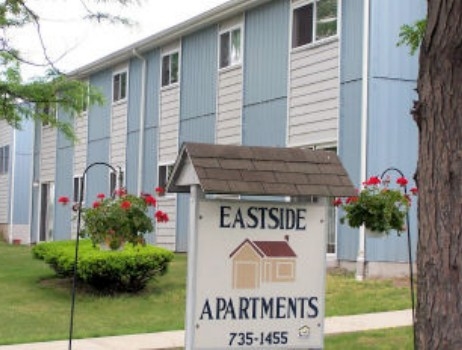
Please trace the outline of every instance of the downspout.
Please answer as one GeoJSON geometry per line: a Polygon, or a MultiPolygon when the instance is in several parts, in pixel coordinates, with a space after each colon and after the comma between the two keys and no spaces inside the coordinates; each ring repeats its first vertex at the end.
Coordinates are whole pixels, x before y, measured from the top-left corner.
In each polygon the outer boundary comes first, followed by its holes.
{"type": "MultiPolygon", "coordinates": [[[[369,41],[370,19],[370,0],[364,0],[363,35],[363,55],[362,59],[363,63],[362,76],[362,93],[361,116],[361,153],[360,174],[362,182],[367,178],[367,137],[368,121],[369,99],[369,41]]],[[[365,250],[365,229],[364,225],[359,228],[359,244],[356,271],[356,280],[360,281],[364,280],[366,267],[365,250]]]]}
{"type": "Polygon", "coordinates": [[[10,216],[9,223],[9,235],[8,239],[10,244],[13,243],[13,232],[14,224],[13,226],[14,212],[14,207],[15,203],[14,199],[15,193],[15,176],[14,172],[16,160],[15,151],[16,134],[17,130],[13,129],[13,133],[11,147],[10,145],[9,150],[11,157],[11,166],[9,167],[10,187],[10,196],[9,194],[10,199],[9,212],[10,216]]]}
{"type": "Polygon", "coordinates": [[[142,61],[141,80],[141,90],[140,105],[141,103],[140,112],[139,134],[138,157],[138,163],[137,186],[137,193],[141,195],[142,189],[142,184],[144,164],[144,135],[145,131],[144,129],[146,109],[146,72],[147,62],[146,58],[142,56],[138,53],[136,49],[133,49],[133,54],[142,61]]]}

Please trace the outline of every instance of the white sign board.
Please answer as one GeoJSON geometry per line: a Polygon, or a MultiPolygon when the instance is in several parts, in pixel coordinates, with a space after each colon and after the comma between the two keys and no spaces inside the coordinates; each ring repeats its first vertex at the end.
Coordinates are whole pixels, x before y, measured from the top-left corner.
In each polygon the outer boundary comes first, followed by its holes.
{"type": "Polygon", "coordinates": [[[194,321],[193,349],[306,349],[323,347],[323,331],[325,292],[325,225],[326,207],[319,204],[302,204],[236,201],[213,201],[201,200],[198,207],[199,217],[195,256],[195,290],[191,298],[194,321]]]}

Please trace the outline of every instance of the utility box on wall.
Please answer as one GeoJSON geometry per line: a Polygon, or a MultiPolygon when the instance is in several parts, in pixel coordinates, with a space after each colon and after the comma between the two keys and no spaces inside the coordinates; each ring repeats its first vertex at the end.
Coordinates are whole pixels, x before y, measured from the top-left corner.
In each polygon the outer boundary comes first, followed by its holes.
{"type": "Polygon", "coordinates": [[[168,192],[191,192],[188,261],[188,282],[186,326],[186,349],[323,349],[323,337],[325,289],[325,248],[327,208],[325,197],[354,195],[353,187],[335,153],[296,149],[213,145],[186,143],[182,148],[168,185],[168,192]],[[252,200],[224,199],[218,195],[250,195],[252,200]],[[320,198],[316,203],[308,203],[305,199],[314,195],[320,198]],[[281,201],[269,201],[267,196],[280,196],[281,201]],[[296,202],[290,201],[293,197],[299,198],[296,202]]]}

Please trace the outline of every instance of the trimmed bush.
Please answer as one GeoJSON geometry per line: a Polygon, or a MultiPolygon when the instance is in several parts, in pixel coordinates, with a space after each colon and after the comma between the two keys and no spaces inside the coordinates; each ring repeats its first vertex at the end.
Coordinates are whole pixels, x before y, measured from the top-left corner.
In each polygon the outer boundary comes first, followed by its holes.
{"type": "MultiPolygon", "coordinates": [[[[105,251],[93,246],[90,240],[80,240],[79,251],[79,257],[77,267],[77,275],[78,279],[102,293],[111,294],[118,292],[137,292],[145,288],[148,282],[157,276],[165,274],[169,263],[174,257],[173,253],[165,249],[149,245],[144,246],[138,245],[126,244],[123,250],[117,251],[105,251]]],[[[69,277],[73,275],[75,251],[75,241],[58,241],[39,244],[32,249],[35,258],[43,260],[51,266],[59,277],[69,277]]]]}

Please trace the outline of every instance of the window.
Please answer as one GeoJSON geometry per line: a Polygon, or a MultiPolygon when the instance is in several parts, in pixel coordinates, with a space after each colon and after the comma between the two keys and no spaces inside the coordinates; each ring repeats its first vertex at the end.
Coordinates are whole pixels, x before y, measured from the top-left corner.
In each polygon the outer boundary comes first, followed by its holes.
{"type": "Polygon", "coordinates": [[[241,62],[241,28],[237,28],[220,34],[220,56],[219,60],[220,64],[220,69],[228,66],[237,64],[241,62]]]}
{"type": "Polygon", "coordinates": [[[9,145],[4,145],[6,146],[0,147],[0,174],[4,174],[8,173],[9,167],[9,160],[10,156],[9,155],[9,145]]]}
{"type": "Polygon", "coordinates": [[[179,70],[179,55],[178,51],[170,54],[163,56],[162,61],[162,86],[167,86],[178,82],[179,70]]]}
{"type": "Polygon", "coordinates": [[[108,192],[112,195],[115,194],[115,191],[124,187],[124,173],[123,171],[117,172],[111,171],[110,174],[110,189],[109,187],[110,192],[108,192]]]}
{"type": "Polygon", "coordinates": [[[167,184],[171,174],[173,170],[174,165],[173,164],[170,164],[166,165],[160,165],[158,171],[158,187],[165,188],[167,184]]]}
{"type": "Polygon", "coordinates": [[[337,0],[316,0],[305,5],[295,8],[293,12],[292,45],[293,48],[312,43],[337,34],[337,0]]]}
{"type": "Polygon", "coordinates": [[[80,198],[80,193],[82,189],[83,191],[84,181],[82,176],[75,176],[73,180],[73,201],[76,203],[78,203],[80,198]]]}
{"type": "Polygon", "coordinates": [[[122,100],[126,98],[127,88],[127,72],[119,72],[121,73],[114,74],[113,77],[113,102],[116,102],[122,100]]]}

